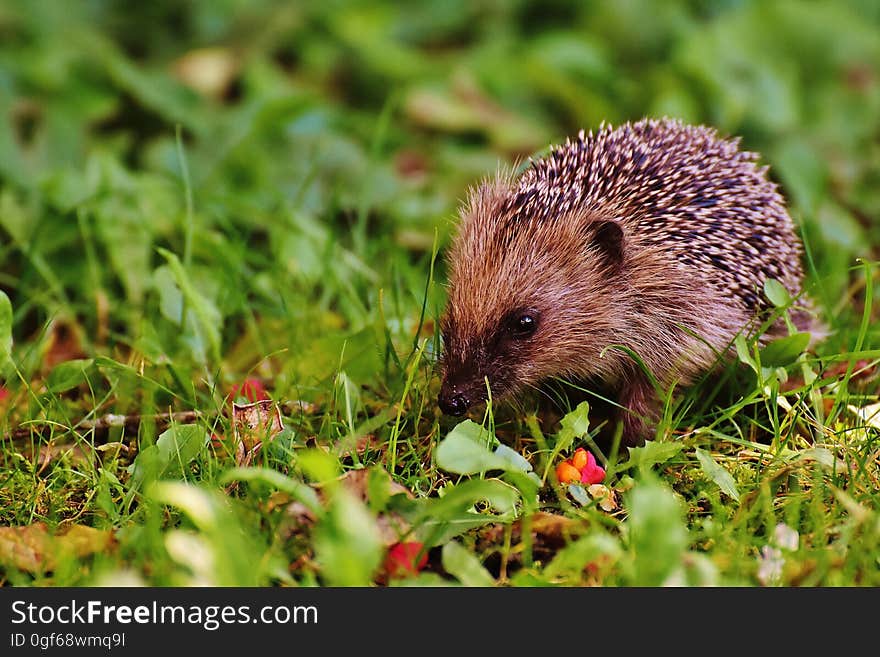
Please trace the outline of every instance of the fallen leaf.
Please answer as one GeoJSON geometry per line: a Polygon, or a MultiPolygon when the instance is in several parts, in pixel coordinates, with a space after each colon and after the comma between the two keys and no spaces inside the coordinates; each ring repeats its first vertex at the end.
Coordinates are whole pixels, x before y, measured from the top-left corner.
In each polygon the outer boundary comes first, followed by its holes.
{"type": "Polygon", "coordinates": [[[90,462],[90,458],[79,445],[67,443],[68,444],[57,445],[53,444],[47,445],[42,445],[39,449],[39,468],[38,472],[42,473],[51,462],[69,455],[72,464],[83,465],[90,462]]]}
{"type": "Polygon", "coordinates": [[[409,499],[414,499],[413,493],[404,486],[394,481],[384,470],[363,468],[348,471],[340,477],[340,480],[347,489],[362,500],[367,502],[370,491],[367,486],[378,479],[385,488],[384,493],[389,497],[398,494],[405,494],[409,499]],[[377,477],[377,473],[381,473],[381,478],[377,477]],[[371,480],[371,475],[376,478],[371,480]]]}
{"type": "Polygon", "coordinates": [[[0,527],[0,563],[28,572],[45,572],[54,570],[59,559],[71,555],[80,558],[105,550],[111,543],[113,538],[111,532],[77,524],[65,526],[52,535],[44,522],[38,522],[27,526],[7,527],[0,527]]]}
{"type": "Polygon", "coordinates": [[[270,400],[263,400],[248,404],[232,403],[232,421],[238,454],[237,459],[237,465],[248,465],[265,440],[271,442],[284,429],[281,414],[278,405],[270,400]]]}

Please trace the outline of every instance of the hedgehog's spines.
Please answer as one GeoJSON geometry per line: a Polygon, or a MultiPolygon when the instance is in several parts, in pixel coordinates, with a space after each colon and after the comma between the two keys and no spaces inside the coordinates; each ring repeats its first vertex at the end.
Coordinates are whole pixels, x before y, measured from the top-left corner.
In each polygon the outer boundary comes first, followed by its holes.
{"type": "MultiPolygon", "coordinates": [[[[589,216],[618,216],[632,224],[641,217],[652,230],[645,235],[646,242],[684,251],[697,251],[697,259],[736,277],[728,289],[750,304],[754,303],[753,295],[744,293],[756,283],[749,262],[734,256],[734,251],[752,251],[748,238],[754,234],[776,237],[777,246],[786,247],[791,224],[776,185],[769,177],[767,165],[758,165],[758,154],[739,149],[741,138],[721,138],[715,129],[703,126],[687,126],[677,120],[663,118],[623,124],[616,129],[602,121],[596,134],[579,131],[577,140],[568,139],[540,159],[530,161],[530,167],[514,188],[506,208],[511,226],[530,221],[548,221],[580,211],[589,216]],[[726,226],[730,232],[726,254],[700,254],[699,241],[714,225],[726,226]],[[736,214],[727,210],[729,197],[736,196],[736,214]]],[[[782,277],[789,288],[801,277],[799,261],[789,257],[786,262],[766,264],[761,273],[782,277]]],[[[713,240],[711,248],[720,248],[713,240]]]]}

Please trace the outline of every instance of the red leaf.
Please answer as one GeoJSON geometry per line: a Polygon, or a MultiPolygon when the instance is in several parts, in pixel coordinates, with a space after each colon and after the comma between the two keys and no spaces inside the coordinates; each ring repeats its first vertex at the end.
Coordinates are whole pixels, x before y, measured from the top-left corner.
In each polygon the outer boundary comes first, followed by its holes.
{"type": "Polygon", "coordinates": [[[384,569],[389,577],[403,578],[415,575],[427,564],[428,558],[427,551],[424,550],[424,544],[420,542],[404,542],[395,544],[390,547],[385,560],[384,569]]]}
{"type": "Polygon", "coordinates": [[[271,398],[266,391],[262,381],[256,378],[251,377],[246,379],[239,385],[233,386],[230,395],[233,399],[240,396],[244,397],[253,403],[259,401],[269,400],[271,398]]]}

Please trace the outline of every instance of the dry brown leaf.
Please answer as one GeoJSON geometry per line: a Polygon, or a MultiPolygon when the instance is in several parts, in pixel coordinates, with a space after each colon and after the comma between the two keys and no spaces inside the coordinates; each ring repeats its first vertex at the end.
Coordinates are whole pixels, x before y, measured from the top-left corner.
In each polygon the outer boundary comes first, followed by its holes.
{"type": "Polygon", "coordinates": [[[77,524],[67,526],[58,530],[53,536],[44,522],[38,522],[27,526],[7,527],[0,527],[0,563],[30,572],[44,572],[54,570],[59,558],[70,555],[77,557],[82,557],[105,550],[112,542],[111,532],[77,524]]]}
{"type": "Polygon", "coordinates": [[[340,477],[340,480],[347,489],[362,500],[367,502],[367,480],[371,472],[382,474],[387,488],[388,496],[392,496],[398,494],[405,494],[409,499],[414,499],[413,493],[404,486],[394,481],[387,472],[381,470],[355,469],[347,472],[340,477]]]}
{"type": "Polygon", "coordinates": [[[42,473],[49,464],[53,461],[68,455],[72,463],[80,465],[86,464],[90,462],[90,458],[80,446],[67,443],[69,444],[55,445],[53,444],[41,446],[39,450],[39,468],[38,472],[42,473]]]}
{"type": "Polygon", "coordinates": [[[367,434],[358,437],[352,451],[350,438],[345,438],[335,443],[334,450],[339,458],[344,458],[350,456],[354,453],[360,456],[364,454],[368,448],[377,451],[381,448],[383,444],[375,434],[367,434]]]}
{"type": "Polygon", "coordinates": [[[278,404],[270,400],[263,400],[252,403],[246,404],[232,403],[232,421],[237,451],[237,464],[242,465],[248,465],[264,442],[273,440],[283,429],[282,417],[278,404]]]}

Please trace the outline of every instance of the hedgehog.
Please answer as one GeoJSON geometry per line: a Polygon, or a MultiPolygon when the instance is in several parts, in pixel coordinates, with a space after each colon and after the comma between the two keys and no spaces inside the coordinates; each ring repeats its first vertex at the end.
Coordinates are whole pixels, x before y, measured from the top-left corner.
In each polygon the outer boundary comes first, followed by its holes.
{"type": "Polygon", "coordinates": [[[789,333],[783,318],[775,318],[762,289],[767,279],[779,281],[797,302],[788,315],[799,330],[822,334],[811,303],[802,293],[802,247],[782,196],[756,153],[740,150],[740,139],[721,136],[715,129],[666,118],[643,120],[614,127],[607,124],[552,148],[517,177],[504,171],[472,188],[459,212],[458,225],[447,255],[448,299],[440,324],[443,341],[439,406],[444,413],[459,417],[491,396],[493,400],[511,398],[554,379],[598,385],[614,394],[624,444],[637,445],[653,435],[659,411],[659,392],[688,385],[729,357],[736,334],[764,329],[759,338],[762,344],[789,333]]]}

